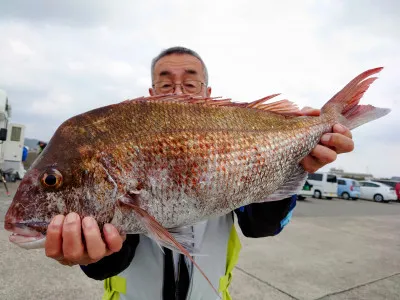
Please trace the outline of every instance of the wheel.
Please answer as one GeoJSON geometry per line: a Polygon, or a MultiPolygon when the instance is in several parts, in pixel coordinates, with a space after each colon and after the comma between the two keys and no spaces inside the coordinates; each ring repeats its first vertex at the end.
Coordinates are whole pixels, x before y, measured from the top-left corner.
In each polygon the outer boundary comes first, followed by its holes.
{"type": "Polygon", "coordinates": [[[16,183],[16,178],[15,174],[10,174],[9,177],[9,181],[14,183],[15,181],[16,183]]]}
{"type": "Polygon", "coordinates": [[[374,201],[377,202],[382,202],[384,199],[382,195],[378,194],[374,195],[374,201]]]}
{"type": "Polygon", "coordinates": [[[342,198],[346,200],[349,200],[350,196],[347,192],[343,192],[342,194],[342,198]]]}
{"type": "Polygon", "coordinates": [[[320,199],[321,199],[321,192],[319,190],[315,190],[314,193],[314,197],[320,199]]]}

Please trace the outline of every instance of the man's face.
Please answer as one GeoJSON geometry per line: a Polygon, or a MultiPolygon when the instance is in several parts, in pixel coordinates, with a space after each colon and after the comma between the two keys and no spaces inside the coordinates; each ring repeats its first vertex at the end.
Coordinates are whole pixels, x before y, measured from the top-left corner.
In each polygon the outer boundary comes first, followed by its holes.
{"type": "Polygon", "coordinates": [[[151,96],[168,93],[185,94],[193,94],[205,97],[210,97],[211,93],[211,87],[205,87],[205,76],[201,62],[197,58],[187,54],[171,54],[160,59],[156,64],[154,70],[154,78],[153,87],[148,90],[151,96]],[[176,87],[170,91],[166,91],[174,86],[176,87]]]}

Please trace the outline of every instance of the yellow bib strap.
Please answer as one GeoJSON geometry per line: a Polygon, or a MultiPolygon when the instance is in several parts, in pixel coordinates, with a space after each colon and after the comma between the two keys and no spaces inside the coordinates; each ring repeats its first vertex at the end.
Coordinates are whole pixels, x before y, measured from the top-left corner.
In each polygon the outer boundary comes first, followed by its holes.
{"type": "Polygon", "coordinates": [[[119,300],[119,293],[127,294],[126,293],[126,279],[123,277],[118,276],[114,276],[104,280],[104,292],[102,300],[119,300]]]}
{"type": "Polygon", "coordinates": [[[219,292],[223,292],[222,293],[223,300],[230,300],[232,299],[229,293],[228,288],[231,282],[232,278],[232,272],[239,259],[239,254],[241,250],[241,244],[240,240],[236,231],[235,225],[233,223],[228,242],[227,250],[226,271],[225,275],[220,278],[219,287],[219,292]]]}

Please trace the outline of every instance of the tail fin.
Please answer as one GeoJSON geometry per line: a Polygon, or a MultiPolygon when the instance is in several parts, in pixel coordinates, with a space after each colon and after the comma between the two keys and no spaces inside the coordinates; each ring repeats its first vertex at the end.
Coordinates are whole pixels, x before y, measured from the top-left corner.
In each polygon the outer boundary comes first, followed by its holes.
{"type": "Polygon", "coordinates": [[[360,100],[369,87],[378,77],[368,77],[379,72],[384,68],[380,67],[378,68],[371,69],[362,73],[349,82],[345,87],[329,100],[321,109],[321,114],[332,112],[341,115],[342,117],[340,122],[351,130],[359,126],[387,115],[392,110],[385,108],[379,108],[369,105],[358,105],[360,100]]]}

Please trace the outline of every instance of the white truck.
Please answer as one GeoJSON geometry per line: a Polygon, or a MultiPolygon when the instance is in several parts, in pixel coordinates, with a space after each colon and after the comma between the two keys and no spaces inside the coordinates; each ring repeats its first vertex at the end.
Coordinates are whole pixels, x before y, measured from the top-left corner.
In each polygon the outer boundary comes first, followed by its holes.
{"type": "Polygon", "coordinates": [[[3,174],[8,177],[13,181],[16,179],[22,179],[25,174],[25,170],[22,163],[22,154],[24,145],[25,131],[25,126],[22,124],[10,123],[11,113],[11,106],[8,100],[7,94],[2,90],[0,88],[0,168],[3,174]]]}
{"type": "Polygon", "coordinates": [[[4,161],[4,144],[7,139],[8,124],[11,116],[11,107],[9,103],[8,104],[8,99],[7,95],[4,91],[0,89],[0,168],[4,161]]]}

